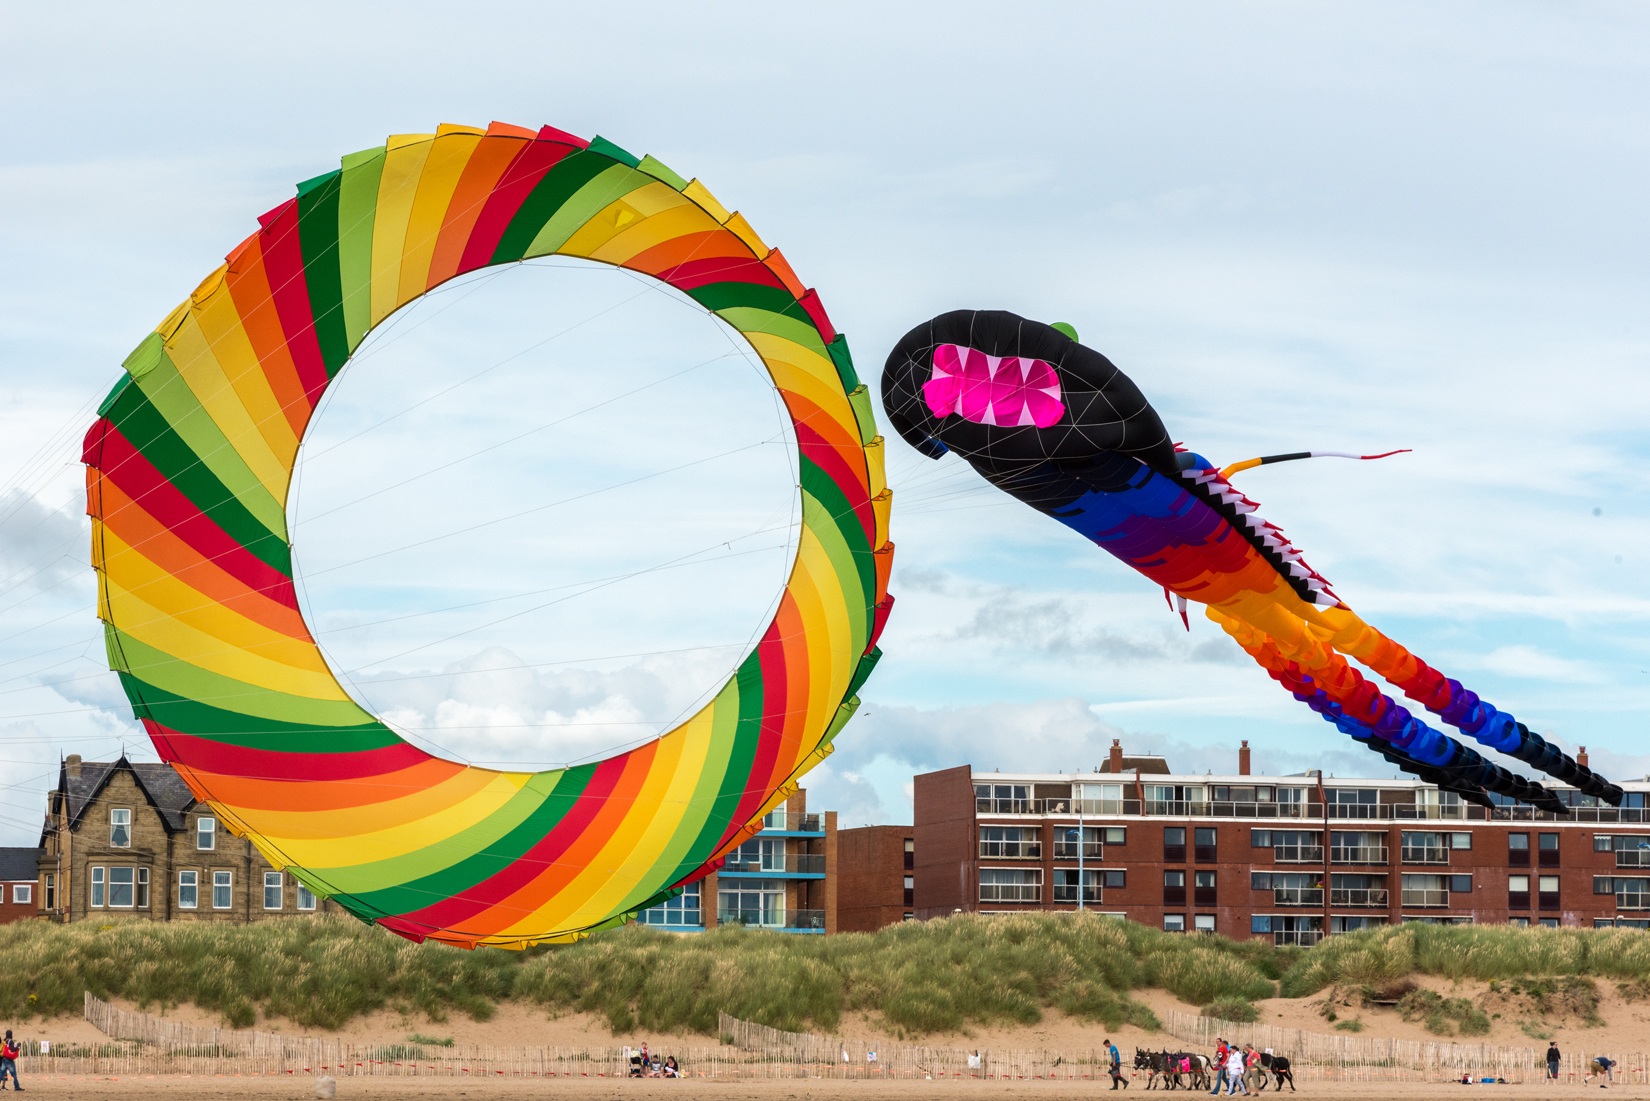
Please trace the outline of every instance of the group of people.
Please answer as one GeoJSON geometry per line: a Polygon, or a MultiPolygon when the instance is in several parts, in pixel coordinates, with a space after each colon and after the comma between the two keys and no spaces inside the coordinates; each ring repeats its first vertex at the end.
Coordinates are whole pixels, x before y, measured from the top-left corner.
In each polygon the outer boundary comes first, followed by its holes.
{"type": "Polygon", "coordinates": [[[1229,1045],[1223,1038],[1219,1038],[1211,1069],[1214,1071],[1214,1084],[1209,1093],[1213,1096],[1219,1094],[1222,1083],[1226,1084],[1228,1097],[1237,1091],[1249,1096],[1251,1084],[1258,1084],[1259,1077],[1264,1074],[1261,1064],[1261,1053],[1251,1045],[1229,1045]]]}
{"type": "Polygon", "coordinates": [[[670,1078],[678,1078],[682,1076],[677,1062],[674,1056],[669,1056],[661,1060],[650,1054],[647,1046],[644,1042],[630,1057],[629,1077],[670,1078]]]}

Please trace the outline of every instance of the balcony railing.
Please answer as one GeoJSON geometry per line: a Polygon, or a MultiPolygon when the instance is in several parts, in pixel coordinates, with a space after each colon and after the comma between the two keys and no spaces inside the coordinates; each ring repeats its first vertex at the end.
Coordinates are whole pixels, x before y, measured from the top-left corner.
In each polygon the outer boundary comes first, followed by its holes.
{"type": "Polygon", "coordinates": [[[1384,888],[1354,889],[1350,888],[1340,889],[1332,888],[1330,894],[1330,903],[1332,907],[1353,907],[1386,908],[1390,905],[1388,890],[1384,888]]]}
{"type": "Polygon", "coordinates": [[[981,840],[980,845],[980,857],[990,859],[1018,859],[1041,860],[1042,849],[1040,841],[989,841],[981,840]]]}
{"type": "Polygon", "coordinates": [[[823,833],[824,829],[822,816],[818,814],[792,814],[782,809],[773,811],[764,817],[764,829],[774,831],[816,833],[823,833]]]}
{"type": "Polygon", "coordinates": [[[1327,805],[1325,817],[1331,819],[1386,820],[1418,821],[1423,820],[1464,820],[1478,815],[1468,815],[1469,806],[1464,805],[1443,806],[1432,804],[1404,804],[1332,803],[1327,805]]]}
{"type": "Polygon", "coordinates": [[[1650,821],[1646,816],[1646,808],[1618,808],[1607,806],[1570,808],[1571,814],[1566,816],[1528,806],[1497,806],[1486,812],[1490,821],[1557,821],[1599,823],[1641,823],[1650,821]]]}
{"type": "Polygon", "coordinates": [[[1434,846],[1404,846],[1401,850],[1401,858],[1403,863],[1410,864],[1439,864],[1448,865],[1450,849],[1434,846]]]}
{"type": "Polygon", "coordinates": [[[1650,849],[1624,849],[1615,851],[1615,861],[1616,867],[1650,867],[1650,849]]]}
{"type": "Polygon", "coordinates": [[[1157,816],[1264,819],[1302,819],[1315,816],[1308,808],[1318,804],[1257,802],[1150,800],[1144,802],[1144,814],[1157,816]]]}
{"type": "Polygon", "coordinates": [[[749,861],[728,860],[722,871],[729,873],[766,874],[825,874],[825,858],[823,854],[795,854],[782,856],[777,855],[749,861]]]}
{"type": "Polygon", "coordinates": [[[1324,850],[1321,845],[1276,845],[1273,849],[1275,863],[1293,863],[1322,864],[1324,850]]]}
{"type": "Polygon", "coordinates": [[[1449,907],[1450,891],[1441,889],[1403,889],[1401,893],[1401,906],[1406,907],[1449,907]]]}
{"type": "MultiPolygon", "coordinates": [[[[1053,855],[1055,860],[1079,860],[1079,847],[1076,842],[1056,841],[1053,847],[1053,855]]],[[[1103,846],[1101,842],[1084,842],[1081,847],[1083,859],[1101,859],[1103,855],[1103,846]]]]}
{"type": "Polygon", "coordinates": [[[1033,800],[1041,806],[1036,812],[1053,816],[1062,815],[1096,817],[1126,815],[1139,815],[1141,811],[1140,800],[1056,799],[1033,800]]]}
{"type": "Polygon", "coordinates": [[[818,930],[823,931],[825,927],[825,910],[797,909],[787,911],[784,916],[783,927],[788,929],[811,930],[818,930]]]}
{"type": "Polygon", "coordinates": [[[732,909],[718,908],[718,925],[742,925],[750,927],[777,928],[783,927],[786,919],[785,910],[776,908],[768,909],[754,908],[732,909]]]}
{"type": "Polygon", "coordinates": [[[1273,906],[1322,906],[1324,899],[1324,889],[1320,888],[1273,888],[1273,906]]]}
{"type": "Polygon", "coordinates": [[[1039,902],[1041,898],[1041,884],[980,884],[980,901],[996,903],[1009,902],[1039,902]]]}
{"type": "Polygon", "coordinates": [[[1385,865],[1389,863],[1389,850],[1383,846],[1331,846],[1330,859],[1332,864],[1372,864],[1385,865]]]}
{"type": "MultiPolygon", "coordinates": [[[[1076,904],[1078,898],[1078,887],[1074,884],[1054,884],[1053,889],[1053,902],[1058,903],[1076,904]]],[[[1097,904],[1102,902],[1102,888],[1098,885],[1088,885],[1082,888],[1082,900],[1085,905],[1097,904]]]]}
{"type": "Polygon", "coordinates": [[[976,798],[976,813],[990,814],[1039,815],[1044,813],[1045,800],[1035,799],[1010,799],[976,798]]]}
{"type": "Polygon", "coordinates": [[[1295,930],[1291,931],[1277,931],[1272,934],[1275,946],[1296,945],[1304,947],[1310,947],[1320,942],[1324,935],[1321,930],[1295,930]]]}

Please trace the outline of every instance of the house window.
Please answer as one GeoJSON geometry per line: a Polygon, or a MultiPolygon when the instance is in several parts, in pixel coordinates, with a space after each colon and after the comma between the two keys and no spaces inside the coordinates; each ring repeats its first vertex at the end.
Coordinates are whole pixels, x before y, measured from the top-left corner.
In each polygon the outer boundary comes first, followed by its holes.
{"type": "Polygon", "coordinates": [[[1194,922],[1194,928],[1196,932],[1212,934],[1215,932],[1215,915],[1211,914],[1201,914],[1195,915],[1194,922]]]}
{"type": "Polygon", "coordinates": [[[1164,917],[1164,928],[1165,932],[1183,933],[1185,930],[1184,914],[1166,914],[1164,917]]]}
{"type": "Polygon", "coordinates": [[[284,882],[284,877],[282,872],[269,871],[263,874],[263,907],[267,910],[279,910],[283,908],[284,882]]]}
{"type": "Polygon", "coordinates": [[[126,808],[110,808],[110,846],[124,848],[131,846],[131,810],[126,808]]]}
{"type": "Polygon", "coordinates": [[[105,868],[101,867],[91,867],[90,872],[90,907],[102,907],[106,905],[105,868]]]}
{"type": "MultiPolygon", "coordinates": [[[[314,911],[317,907],[315,894],[300,882],[297,886],[297,909],[301,911],[314,911]]],[[[695,900],[695,909],[697,909],[698,884],[693,885],[695,900]]]]}
{"type": "Polygon", "coordinates": [[[199,872],[192,870],[179,871],[178,886],[178,905],[180,909],[194,909],[198,908],[199,872]]]}
{"type": "Polygon", "coordinates": [[[109,869],[108,906],[112,908],[132,908],[134,904],[135,869],[131,867],[114,867],[109,869]]]}
{"type": "Polygon", "coordinates": [[[13,896],[12,900],[14,904],[27,904],[32,902],[32,884],[17,884],[13,886],[13,896]]]}
{"type": "Polygon", "coordinates": [[[216,820],[211,817],[202,817],[197,820],[197,834],[196,841],[198,851],[215,851],[216,820]]]}
{"type": "Polygon", "coordinates": [[[228,870],[214,870],[212,874],[212,904],[214,909],[228,909],[232,907],[232,872],[228,870]]]}
{"type": "Polygon", "coordinates": [[[138,867],[136,871],[136,907],[142,909],[148,909],[150,905],[150,869],[146,867],[138,867]]]}
{"type": "Polygon", "coordinates": [[[1109,888],[1122,889],[1126,887],[1126,870],[1104,870],[1103,875],[1103,888],[1109,888]]]}
{"type": "Polygon", "coordinates": [[[56,878],[54,874],[49,874],[44,877],[44,893],[45,909],[50,910],[56,909],[56,878]]]}

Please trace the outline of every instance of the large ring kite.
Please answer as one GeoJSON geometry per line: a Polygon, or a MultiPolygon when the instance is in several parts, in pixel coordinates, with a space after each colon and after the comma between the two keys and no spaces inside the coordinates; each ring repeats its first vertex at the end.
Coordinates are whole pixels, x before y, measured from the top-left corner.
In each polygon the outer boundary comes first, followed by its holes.
{"type": "Polygon", "coordinates": [[[875,644],[889,609],[888,490],[868,395],[817,297],[737,213],[729,214],[704,186],[603,140],[494,124],[484,130],[449,125],[342,158],[342,169],[306,181],[133,351],[84,443],[94,555],[109,661],[159,752],[230,826],[313,891],[410,939],[523,947],[619,923],[711,871],[828,751],[880,654],[875,644]],[[797,556],[774,620],[713,701],[681,725],[641,747],[594,764],[536,773],[487,770],[439,759],[409,744],[351,699],[327,665],[298,610],[285,517],[289,480],[305,429],[321,396],[371,328],[441,283],[476,269],[549,254],[587,258],[645,273],[683,291],[745,336],[786,401],[799,444],[802,525],[797,556]]]}

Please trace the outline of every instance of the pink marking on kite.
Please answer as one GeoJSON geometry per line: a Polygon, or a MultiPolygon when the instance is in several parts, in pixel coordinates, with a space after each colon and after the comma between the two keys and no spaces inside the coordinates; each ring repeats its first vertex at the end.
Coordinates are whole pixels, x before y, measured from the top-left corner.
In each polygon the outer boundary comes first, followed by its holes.
{"type": "Polygon", "coordinates": [[[1058,421],[1065,412],[1058,375],[1047,361],[1017,357],[995,357],[965,346],[946,344],[935,348],[932,377],[923,387],[925,399],[936,418],[956,414],[971,422],[1001,427],[1034,425],[1045,429],[1058,421]]]}

